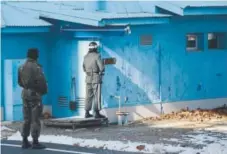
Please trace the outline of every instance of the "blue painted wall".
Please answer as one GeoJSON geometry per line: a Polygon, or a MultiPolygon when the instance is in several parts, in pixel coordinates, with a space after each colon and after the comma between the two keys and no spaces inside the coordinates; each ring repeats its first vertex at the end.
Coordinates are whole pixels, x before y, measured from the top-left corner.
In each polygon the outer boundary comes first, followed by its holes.
{"type": "MultiPolygon", "coordinates": [[[[118,106],[118,101],[110,97],[112,95],[120,95],[123,97],[127,96],[129,98],[128,102],[122,105],[134,105],[164,102],[170,102],[227,97],[227,87],[222,85],[227,85],[227,71],[226,67],[227,59],[227,49],[221,50],[207,50],[207,32],[227,32],[226,25],[227,27],[226,17],[208,17],[176,17],[171,20],[170,24],[139,26],[131,26],[132,34],[127,36],[114,36],[108,35],[101,37],[101,54],[103,58],[110,57],[117,57],[117,64],[112,66],[106,66],[106,73],[104,77],[104,81],[102,94],[103,100],[103,107],[110,108],[118,106]],[[190,52],[186,51],[186,33],[202,33],[204,38],[203,41],[203,50],[199,52],[190,52]],[[139,43],[139,36],[146,34],[152,35],[153,46],[141,46],[139,43]],[[211,22],[213,26],[209,26],[211,22]]],[[[56,102],[59,96],[66,96],[69,101],[70,96],[71,76],[79,77],[82,72],[78,72],[78,54],[77,39],[70,36],[59,36],[56,46],[53,50],[57,68],[52,68],[58,76],[53,77],[53,83],[54,87],[58,84],[59,88],[54,88],[52,94],[53,98],[53,114],[58,117],[65,116],[77,115],[78,113],[70,111],[67,107],[59,107],[56,102]],[[62,73],[63,75],[58,75],[62,73]]],[[[77,82],[85,82],[82,80],[76,80],[77,82]]]]}
{"type": "Polygon", "coordinates": [[[136,26],[132,27],[132,35],[125,37],[113,37],[109,36],[103,39],[103,46],[107,47],[103,51],[105,56],[112,55],[117,57],[118,62],[116,66],[108,66],[106,71],[107,73],[105,77],[103,95],[104,93],[104,105],[110,107],[117,107],[117,101],[110,98],[109,95],[113,93],[116,94],[129,97],[128,105],[138,104],[153,103],[161,101],[166,102],[181,101],[203,99],[227,97],[227,69],[227,49],[221,50],[207,50],[207,32],[223,32],[227,33],[227,26],[226,17],[211,16],[209,17],[176,17],[171,20],[170,24],[143,26],[136,26]],[[186,51],[186,33],[202,33],[204,36],[204,49],[200,52],[190,52],[186,51]],[[139,36],[145,34],[151,34],[153,38],[153,45],[145,47],[139,45],[139,36]],[[161,88],[161,92],[159,93],[160,88],[161,88]]]}
{"type": "MultiPolygon", "coordinates": [[[[226,67],[227,59],[227,49],[221,50],[207,50],[207,32],[227,32],[226,25],[227,27],[226,17],[216,17],[176,17],[171,19],[170,24],[139,26],[132,26],[132,35],[125,36],[118,34],[121,36],[104,35],[106,34],[99,35],[101,43],[101,54],[103,58],[110,57],[117,57],[117,64],[112,66],[106,66],[106,73],[104,77],[104,81],[102,94],[103,100],[103,107],[110,108],[118,106],[118,101],[110,97],[110,95],[118,95],[130,97],[128,102],[122,105],[133,105],[167,102],[194,100],[202,99],[227,97],[227,87],[222,85],[227,85],[227,71],[226,67]],[[186,33],[202,33],[204,36],[204,44],[203,51],[199,52],[190,52],[186,51],[186,33]],[[139,45],[139,36],[146,34],[152,35],[153,46],[143,46],[139,45]],[[211,22],[213,26],[208,26],[211,22]]],[[[72,33],[68,35],[63,33],[53,37],[51,56],[51,66],[53,66],[51,70],[51,90],[53,113],[55,117],[78,115],[78,111],[70,111],[68,106],[60,106],[58,99],[60,95],[66,97],[66,101],[70,101],[71,93],[70,93],[72,77],[80,78],[82,72],[78,72],[78,67],[77,62],[82,59],[78,59],[78,38],[72,37],[72,33]]],[[[89,37],[94,35],[94,33],[84,32],[83,36],[89,37]]],[[[80,82],[84,82],[84,80],[76,80],[76,85],[80,82]]],[[[75,36],[79,37],[78,32],[75,36]]]]}
{"type": "MultiPolygon", "coordinates": [[[[117,64],[113,66],[106,66],[106,75],[104,76],[103,93],[103,105],[108,108],[117,107],[118,102],[110,97],[110,95],[120,95],[129,97],[128,101],[125,105],[133,105],[166,102],[215,98],[227,97],[227,71],[226,67],[227,59],[227,49],[221,50],[207,50],[207,32],[223,32],[227,33],[227,21],[225,16],[192,17],[173,17],[169,24],[134,26],[131,27],[132,34],[127,36],[98,35],[102,44],[101,53],[102,57],[108,57],[112,56],[117,58],[117,64]],[[202,33],[204,36],[204,47],[202,52],[186,52],[186,33],[202,33]],[[139,43],[139,37],[145,34],[151,34],[153,44],[150,46],[141,46],[139,43]]],[[[52,110],[55,117],[78,115],[78,111],[70,111],[68,105],[63,104],[71,101],[71,85],[72,77],[78,78],[82,72],[79,72],[77,63],[78,59],[78,40],[73,33],[57,33],[53,30],[50,34],[44,33],[39,34],[35,33],[19,34],[2,34],[2,60],[9,59],[23,59],[26,55],[27,49],[31,47],[38,47],[40,50],[40,62],[43,66],[49,82],[49,92],[44,100],[44,104],[52,104],[52,110]],[[60,106],[59,99],[62,96],[66,98],[60,106]]],[[[85,82],[80,80],[76,80],[76,82],[85,82]]],[[[1,102],[5,102],[2,98],[1,102]]],[[[4,90],[1,94],[4,95],[4,90]]]]}
{"type": "MultiPolygon", "coordinates": [[[[5,59],[22,59],[26,58],[27,50],[32,47],[37,47],[40,51],[40,55],[39,62],[43,67],[44,73],[46,74],[47,80],[48,82],[50,74],[48,73],[51,68],[50,67],[49,62],[51,58],[50,55],[50,46],[48,35],[45,34],[47,33],[20,33],[14,34],[2,33],[1,46],[2,59],[1,63],[2,67],[2,72],[4,72],[4,66],[3,64],[5,59]]],[[[51,104],[50,101],[51,98],[47,95],[44,98],[43,103],[46,104],[51,104]]],[[[3,107],[4,103],[4,97],[2,97],[1,100],[1,104],[3,107]]],[[[4,96],[4,90],[1,91],[2,96],[4,96]]],[[[3,83],[4,83],[4,78],[2,78],[2,82],[3,83]]],[[[3,88],[3,84],[1,88],[2,90],[3,88]]]]}
{"type": "Polygon", "coordinates": [[[65,117],[70,116],[74,115],[72,114],[77,114],[76,111],[72,111],[72,113],[69,109],[69,105],[68,105],[71,98],[71,94],[70,92],[71,88],[72,70],[71,64],[72,66],[72,60],[76,61],[76,59],[74,60],[73,54],[74,48],[74,44],[76,47],[76,43],[73,44],[73,37],[62,34],[58,34],[54,36],[56,37],[52,37],[51,60],[51,67],[52,65],[51,74],[51,78],[50,87],[52,87],[49,92],[52,97],[52,105],[53,109],[52,111],[54,116],[56,117],[60,117],[64,115],[65,117]],[[61,97],[65,98],[61,100],[58,99],[61,97]]]}

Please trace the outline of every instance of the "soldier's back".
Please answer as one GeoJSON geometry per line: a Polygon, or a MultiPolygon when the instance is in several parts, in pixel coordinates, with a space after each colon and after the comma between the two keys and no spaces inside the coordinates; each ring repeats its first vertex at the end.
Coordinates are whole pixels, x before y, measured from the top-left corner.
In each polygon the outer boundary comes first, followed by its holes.
{"type": "Polygon", "coordinates": [[[40,100],[41,98],[41,96],[33,89],[34,85],[35,78],[36,78],[38,74],[37,74],[39,67],[39,66],[36,61],[34,61],[29,59],[20,67],[20,71],[21,77],[23,81],[24,88],[22,92],[22,98],[28,100],[32,101],[33,100],[40,100]]]}
{"type": "Polygon", "coordinates": [[[99,55],[99,53],[93,52],[89,53],[84,57],[84,64],[86,72],[98,72],[99,70],[98,66],[97,65],[96,61],[99,55]]]}

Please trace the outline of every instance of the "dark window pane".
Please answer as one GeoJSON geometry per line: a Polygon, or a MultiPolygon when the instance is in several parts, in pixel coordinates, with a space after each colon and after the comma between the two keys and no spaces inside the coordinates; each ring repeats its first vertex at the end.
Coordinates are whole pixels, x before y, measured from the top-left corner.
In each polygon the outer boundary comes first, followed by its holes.
{"type": "Polygon", "coordinates": [[[197,48],[197,37],[194,35],[187,35],[187,48],[197,48]]]}
{"type": "Polygon", "coordinates": [[[190,48],[195,48],[196,46],[196,41],[187,41],[187,47],[190,48]]]}
{"type": "Polygon", "coordinates": [[[213,33],[209,33],[208,36],[208,48],[210,49],[214,49],[219,48],[218,45],[218,35],[213,33]]]}

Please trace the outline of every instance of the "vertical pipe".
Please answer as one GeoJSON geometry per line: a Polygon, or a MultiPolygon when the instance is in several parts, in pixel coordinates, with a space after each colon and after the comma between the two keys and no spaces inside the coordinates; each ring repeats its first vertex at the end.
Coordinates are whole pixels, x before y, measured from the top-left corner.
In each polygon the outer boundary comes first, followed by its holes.
{"type": "Polygon", "coordinates": [[[158,42],[158,48],[159,58],[158,62],[159,60],[159,94],[160,106],[160,110],[161,114],[163,114],[163,110],[162,97],[162,81],[161,83],[162,78],[161,75],[162,71],[161,56],[162,55],[160,45],[158,42]]]}
{"type": "Polygon", "coordinates": [[[121,112],[121,96],[118,97],[119,101],[119,112],[121,112]]]}

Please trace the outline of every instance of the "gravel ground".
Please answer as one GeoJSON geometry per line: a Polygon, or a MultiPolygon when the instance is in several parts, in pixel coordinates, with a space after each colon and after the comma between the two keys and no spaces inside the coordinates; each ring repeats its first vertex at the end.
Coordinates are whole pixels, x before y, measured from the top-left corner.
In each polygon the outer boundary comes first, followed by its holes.
{"type": "MultiPolygon", "coordinates": [[[[125,142],[129,141],[134,142],[139,142],[151,144],[160,143],[174,145],[179,145],[183,147],[191,147],[196,149],[200,149],[209,144],[213,142],[207,139],[207,142],[201,143],[192,142],[189,136],[198,135],[196,131],[202,128],[206,128],[209,126],[205,125],[199,126],[195,124],[194,125],[190,124],[184,125],[184,127],[179,128],[179,126],[171,126],[171,124],[175,124],[178,122],[169,122],[170,127],[163,127],[155,126],[158,124],[153,124],[149,123],[145,124],[135,124],[128,126],[123,126],[111,125],[108,127],[101,127],[79,128],[74,130],[70,129],[65,129],[46,127],[43,126],[41,134],[46,135],[61,135],[70,136],[76,138],[93,139],[110,141],[108,140],[117,141],[121,141],[125,142]],[[179,140],[173,140],[177,138],[179,140]]],[[[12,134],[16,132],[21,130],[22,123],[13,123],[5,125],[12,130],[1,130],[2,138],[6,138],[12,134]]],[[[205,133],[212,137],[217,137],[221,139],[227,139],[227,134],[218,132],[218,133],[206,131],[205,133]]],[[[212,124],[212,126],[222,125],[227,123],[220,122],[218,123],[212,124]]],[[[183,127],[183,121],[181,125],[183,127]]]]}
{"type": "MultiPolygon", "coordinates": [[[[112,140],[128,142],[127,141],[135,142],[139,142],[151,144],[160,143],[175,145],[179,145],[183,147],[190,147],[199,149],[203,147],[208,143],[212,143],[212,141],[207,140],[207,143],[193,143],[188,139],[183,136],[189,136],[195,134],[195,129],[193,127],[186,127],[182,128],[172,127],[171,128],[167,127],[162,128],[158,127],[154,127],[154,125],[150,124],[136,124],[128,126],[123,126],[111,125],[108,127],[97,127],[83,128],[79,128],[74,130],[70,129],[63,129],[47,127],[43,126],[41,134],[46,135],[61,135],[70,136],[76,138],[93,139],[95,138],[99,140],[112,140]],[[177,141],[171,138],[178,139],[177,141]],[[181,141],[179,144],[180,139],[181,141]]],[[[14,123],[10,124],[6,126],[14,131],[2,130],[2,138],[6,138],[17,131],[20,131],[22,123],[14,123]]],[[[210,132],[210,136],[218,136],[221,138],[227,138],[226,134],[210,132]]],[[[171,124],[174,122],[170,122],[171,124]]]]}
{"type": "MultiPolygon", "coordinates": [[[[122,141],[122,145],[125,144],[123,147],[127,148],[128,145],[133,145],[133,147],[140,145],[151,145],[155,147],[155,149],[163,149],[168,151],[162,153],[163,154],[179,154],[180,150],[176,153],[169,151],[168,148],[173,149],[182,149],[187,150],[193,149],[198,151],[192,154],[199,154],[214,153],[214,151],[220,152],[220,154],[226,154],[226,150],[227,146],[226,142],[227,140],[227,120],[220,120],[204,122],[196,122],[175,120],[168,120],[156,122],[148,121],[136,122],[126,126],[109,125],[109,127],[100,127],[78,128],[74,130],[70,129],[57,128],[49,127],[42,126],[41,136],[48,136],[49,134],[48,140],[51,135],[57,136],[62,135],[63,141],[67,137],[69,137],[68,142],[71,137],[75,139],[86,139],[81,142],[83,143],[87,139],[98,139],[94,141],[101,141],[104,145],[111,142],[108,141],[122,141]],[[136,145],[130,144],[135,142],[136,145]],[[130,141],[131,143],[127,143],[130,141]]],[[[17,122],[15,123],[6,123],[4,122],[0,125],[2,126],[1,133],[1,137],[3,140],[15,133],[20,136],[17,132],[21,130],[22,123],[17,122]]],[[[152,150],[155,153],[160,153],[162,152],[155,152],[152,150]]],[[[19,137],[16,137],[18,141],[19,137]]],[[[74,141],[72,144],[76,143],[74,141]]]]}

